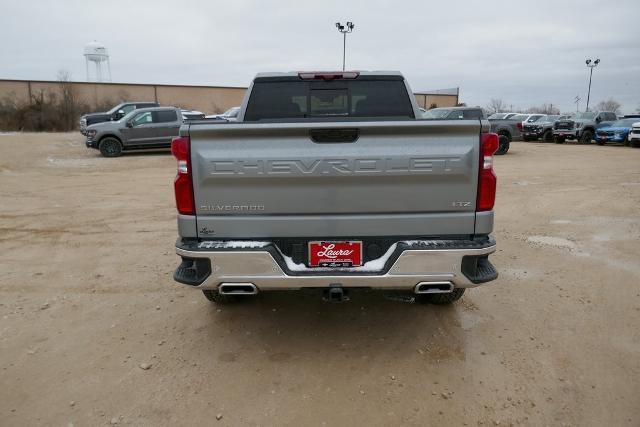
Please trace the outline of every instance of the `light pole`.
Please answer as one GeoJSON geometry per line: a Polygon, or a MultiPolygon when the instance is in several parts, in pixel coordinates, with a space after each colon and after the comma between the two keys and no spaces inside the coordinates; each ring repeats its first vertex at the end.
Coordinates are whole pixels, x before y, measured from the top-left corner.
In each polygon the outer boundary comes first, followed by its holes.
{"type": "Polygon", "coordinates": [[[351,22],[347,22],[346,25],[342,25],[340,22],[336,22],[335,25],[339,32],[343,34],[343,63],[342,70],[345,71],[346,53],[346,36],[347,34],[352,32],[355,25],[351,22]]]}
{"type": "Polygon", "coordinates": [[[591,87],[593,68],[594,68],[599,64],[600,60],[601,59],[597,59],[592,63],[592,59],[588,59],[585,61],[588,68],[589,67],[590,69],[590,76],[589,81],[588,96],[586,106],[586,110],[588,113],[589,109],[590,91],[591,87]]]}

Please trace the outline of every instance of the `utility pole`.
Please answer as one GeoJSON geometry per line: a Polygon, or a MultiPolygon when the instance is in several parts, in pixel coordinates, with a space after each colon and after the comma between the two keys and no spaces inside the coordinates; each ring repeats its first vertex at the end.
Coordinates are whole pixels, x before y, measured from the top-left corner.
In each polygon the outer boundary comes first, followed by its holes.
{"type": "Polygon", "coordinates": [[[588,113],[589,109],[590,93],[591,87],[593,68],[594,68],[599,64],[600,60],[601,59],[597,59],[592,63],[592,59],[588,59],[584,62],[586,62],[587,67],[591,68],[590,69],[589,86],[588,91],[588,95],[586,107],[586,110],[588,113]]]}
{"type": "Polygon", "coordinates": [[[336,22],[335,25],[339,32],[343,34],[343,57],[342,70],[345,71],[346,61],[346,36],[347,34],[352,32],[354,28],[354,24],[350,21],[345,24],[347,25],[343,25],[339,22],[336,22]]]}
{"type": "Polygon", "coordinates": [[[578,94],[574,99],[574,103],[576,104],[576,112],[579,112],[579,102],[581,99],[578,94]]]}

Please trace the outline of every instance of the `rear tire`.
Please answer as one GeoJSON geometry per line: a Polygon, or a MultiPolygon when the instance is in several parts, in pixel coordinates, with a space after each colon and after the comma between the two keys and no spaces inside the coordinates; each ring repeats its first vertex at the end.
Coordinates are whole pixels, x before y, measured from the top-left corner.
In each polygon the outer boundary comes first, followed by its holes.
{"type": "MultiPolygon", "coordinates": [[[[587,130],[585,131],[584,131],[580,138],[580,143],[585,144],[591,144],[591,142],[593,138],[593,134],[591,131],[587,130]]],[[[598,145],[604,145],[604,143],[602,143],[598,145]]]]}
{"type": "Polygon", "coordinates": [[[206,289],[202,291],[206,299],[217,304],[225,304],[232,303],[237,301],[236,296],[230,295],[224,295],[220,294],[217,290],[212,290],[206,289]]]}
{"type": "Polygon", "coordinates": [[[634,139],[629,142],[629,145],[634,148],[640,148],[640,140],[638,140],[634,139]]]}
{"type": "Polygon", "coordinates": [[[498,155],[503,155],[507,153],[509,149],[510,145],[511,137],[507,134],[499,134],[499,147],[495,154],[498,155]]]}
{"type": "Polygon", "coordinates": [[[104,137],[100,142],[98,147],[101,153],[105,157],[117,157],[121,155],[123,148],[122,143],[118,139],[111,137],[104,137]]]}
{"type": "Polygon", "coordinates": [[[542,137],[542,141],[548,143],[553,141],[553,134],[551,130],[546,130],[548,131],[545,131],[542,137]]]}
{"type": "Polygon", "coordinates": [[[415,296],[415,302],[422,304],[426,304],[445,305],[450,304],[458,300],[462,297],[465,292],[465,288],[455,288],[452,292],[448,293],[432,294],[419,294],[415,296]]]}

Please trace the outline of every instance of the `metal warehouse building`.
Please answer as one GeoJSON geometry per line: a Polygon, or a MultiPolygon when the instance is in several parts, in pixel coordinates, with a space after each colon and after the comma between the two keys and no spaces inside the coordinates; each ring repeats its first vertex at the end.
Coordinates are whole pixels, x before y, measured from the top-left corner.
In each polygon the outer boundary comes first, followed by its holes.
{"type": "Polygon", "coordinates": [[[414,94],[417,102],[420,107],[427,109],[438,107],[451,107],[456,106],[459,102],[459,87],[453,88],[435,90],[431,90],[416,92],[414,94]]]}

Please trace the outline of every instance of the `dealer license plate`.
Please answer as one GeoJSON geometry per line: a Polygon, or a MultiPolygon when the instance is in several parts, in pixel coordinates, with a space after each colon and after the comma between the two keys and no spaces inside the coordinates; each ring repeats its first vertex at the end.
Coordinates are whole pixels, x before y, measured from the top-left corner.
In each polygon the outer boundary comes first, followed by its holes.
{"type": "Polygon", "coordinates": [[[362,265],[362,241],[313,241],[308,243],[309,255],[309,267],[352,267],[362,265]]]}

